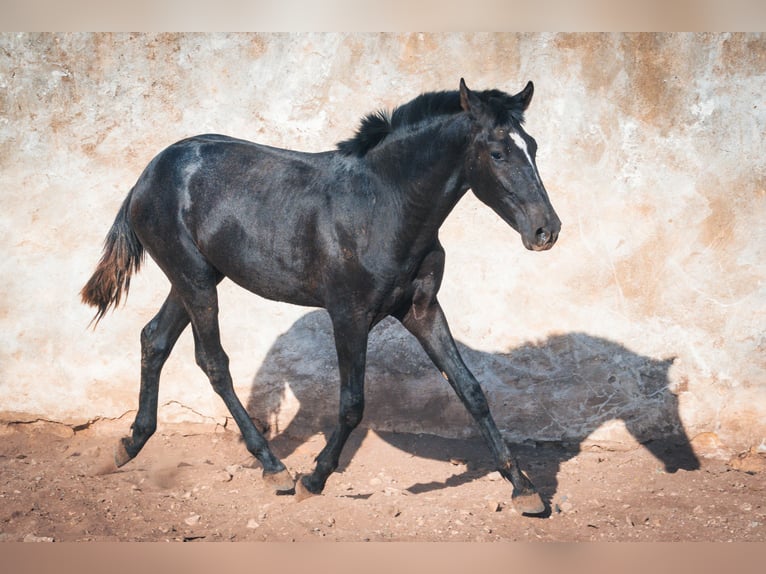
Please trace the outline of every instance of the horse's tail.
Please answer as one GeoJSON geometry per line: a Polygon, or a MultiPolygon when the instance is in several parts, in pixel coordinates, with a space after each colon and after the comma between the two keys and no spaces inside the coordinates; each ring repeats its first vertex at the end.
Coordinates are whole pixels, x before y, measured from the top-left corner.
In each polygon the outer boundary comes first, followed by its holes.
{"type": "Polygon", "coordinates": [[[105,240],[102,256],[93,274],[80,292],[82,302],[98,309],[92,321],[96,326],[109,309],[118,305],[124,290],[126,297],[129,289],[131,275],[139,270],[143,259],[144,249],[128,220],[128,208],[132,194],[131,190],[121,207],[105,240]]]}

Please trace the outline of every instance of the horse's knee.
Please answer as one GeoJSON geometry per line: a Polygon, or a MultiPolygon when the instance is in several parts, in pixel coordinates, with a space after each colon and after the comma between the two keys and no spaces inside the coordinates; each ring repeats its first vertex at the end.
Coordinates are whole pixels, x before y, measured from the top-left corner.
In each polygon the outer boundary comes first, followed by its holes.
{"type": "Polygon", "coordinates": [[[356,428],[360,423],[363,417],[363,414],[361,410],[344,413],[342,419],[344,424],[351,428],[356,428]]]}
{"type": "Polygon", "coordinates": [[[233,392],[233,383],[228,368],[228,364],[225,362],[212,365],[209,364],[202,367],[208,378],[215,393],[224,398],[233,392]]]}
{"type": "Polygon", "coordinates": [[[214,352],[208,352],[198,344],[195,348],[195,359],[197,364],[208,377],[214,387],[220,386],[221,379],[228,378],[228,372],[229,362],[228,357],[224,351],[214,352]]]}
{"type": "Polygon", "coordinates": [[[351,428],[355,428],[360,424],[363,417],[364,409],[364,401],[363,397],[354,397],[342,406],[340,414],[341,423],[351,428]]]}
{"type": "Polygon", "coordinates": [[[490,415],[490,411],[488,402],[482,390],[480,388],[476,389],[473,389],[466,394],[466,401],[469,409],[476,418],[483,418],[490,415]]]}

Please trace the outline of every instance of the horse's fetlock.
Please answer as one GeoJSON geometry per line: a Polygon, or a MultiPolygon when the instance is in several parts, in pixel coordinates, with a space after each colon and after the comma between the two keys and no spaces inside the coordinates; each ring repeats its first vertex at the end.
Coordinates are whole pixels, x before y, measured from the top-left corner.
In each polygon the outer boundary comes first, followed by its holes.
{"type": "Polygon", "coordinates": [[[152,421],[145,423],[135,423],[132,427],[133,435],[136,436],[142,437],[144,441],[151,437],[156,431],[157,427],[156,421],[152,421]]]}

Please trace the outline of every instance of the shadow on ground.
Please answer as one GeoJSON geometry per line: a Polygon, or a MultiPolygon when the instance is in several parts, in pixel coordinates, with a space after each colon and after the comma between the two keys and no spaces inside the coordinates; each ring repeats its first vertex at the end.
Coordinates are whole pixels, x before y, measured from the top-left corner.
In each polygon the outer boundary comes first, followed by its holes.
{"type": "MultiPolygon", "coordinates": [[[[668,373],[674,359],[659,360],[634,353],[618,343],[583,333],[568,333],[518,347],[506,353],[487,353],[459,344],[461,354],[486,391],[495,420],[507,441],[512,444],[522,465],[545,498],[551,499],[556,492],[559,467],[585,448],[611,448],[635,440],[654,455],[668,472],[700,468],[679,416],[677,395],[671,390],[668,373]]],[[[455,486],[495,471],[489,450],[478,436],[478,429],[414,338],[394,319],[384,321],[371,332],[368,350],[365,416],[361,426],[351,436],[343,452],[340,471],[350,462],[368,432],[374,432],[397,448],[416,457],[442,460],[465,459],[464,471],[443,482],[427,482],[404,486],[414,493],[455,486]]],[[[296,321],[291,328],[277,339],[254,378],[247,405],[250,415],[269,436],[279,457],[290,455],[297,439],[305,439],[321,431],[329,435],[337,416],[339,386],[331,323],[325,311],[313,311],[296,321]]]]}

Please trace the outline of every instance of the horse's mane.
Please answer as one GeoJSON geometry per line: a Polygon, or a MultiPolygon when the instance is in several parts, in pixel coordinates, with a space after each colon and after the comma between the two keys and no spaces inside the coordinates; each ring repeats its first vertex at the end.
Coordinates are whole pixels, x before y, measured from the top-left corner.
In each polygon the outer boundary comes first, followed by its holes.
{"type": "MultiPolygon", "coordinates": [[[[344,155],[362,157],[393,133],[443,115],[453,115],[462,112],[459,91],[441,91],[421,94],[409,102],[396,107],[392,112],[381,110],[371,113],[363,118],[354,136],[337,144],[337,149],[344,155]]],[[[499,123],[507,123],[510,117],[523,124],[523,107],[516,97],[499,90],[488,90],[475,93],[499,123]]]]}

